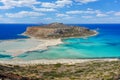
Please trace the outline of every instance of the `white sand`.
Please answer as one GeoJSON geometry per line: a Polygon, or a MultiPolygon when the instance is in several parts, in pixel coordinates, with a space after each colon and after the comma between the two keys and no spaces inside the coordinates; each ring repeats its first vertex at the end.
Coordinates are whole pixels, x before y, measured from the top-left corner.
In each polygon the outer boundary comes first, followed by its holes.
{"type": "Polygon", "coordinates": [[[119,61],[119,59],[58,59],[52,60],[43,59],[39,60],[35,60],[27,61],[13,60],[5,61],[0,61],[0,64],[5,64],[18,65],[22,66],[29,65],[43,64],[58,64],[56,63],[66,64],[70,65],[71,64],[81,63],[93,61],[100,61],[98,62],[103,61],[119,61]]]}
{"type": "Polygon", "coordinates": [[[15,40],[4,41],[4,42],[0,44],[0,49],[2,49],[3,48],[6,53],[10,53],[8,54],[14,57],[29,51],[42,50],[44,50],[48,48],[48,46],[52,46],[57,45],[62,43],[61,39],[52,39],[48,40],[40,39],[31,38],[29,39],[24,39],[22,40],[26,40],[22,42],[18,41],[23,39],[15,40]]]}

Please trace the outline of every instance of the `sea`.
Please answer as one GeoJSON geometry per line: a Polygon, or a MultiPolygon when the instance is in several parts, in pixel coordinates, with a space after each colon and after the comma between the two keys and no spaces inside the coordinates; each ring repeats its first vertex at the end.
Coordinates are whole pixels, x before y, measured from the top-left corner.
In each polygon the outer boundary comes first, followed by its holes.
{"type": "Polygon", "coordinates": [[[17,56],[11,56],[12,53],[7,52],[8,49],[12,48],[16,49],[17,48],[24,48],[35,45],[34,44],[34,41],[30,46],[29,42],[26,44],[24,44],[26,39],[29,39],[29,37],[21,35],[25,31],[27,27],[36,26],[41,25],[39,24],[0,24],[0,60],[10,60],[14,59],[27,60],[31,60],[48,59],[87,59],[110,58],[120,58],[120,24],[66,24],[69,25],[80,26],[89,28],[93,30],[97,30],[97,32],[100,33],[95,36],[93,36],[86,38],[70,38],[62,39],[63,43],[55,46],[48,47],[48,49],[46,50],[39,50],[26,52],[17,56]],[[12,43],[9,42],[12,41],[12,43]]]}

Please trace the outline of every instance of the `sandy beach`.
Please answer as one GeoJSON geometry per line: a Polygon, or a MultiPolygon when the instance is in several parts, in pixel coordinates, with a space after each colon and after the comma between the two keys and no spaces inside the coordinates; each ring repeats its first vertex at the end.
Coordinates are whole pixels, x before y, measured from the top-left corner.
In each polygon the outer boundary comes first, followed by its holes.
{"type": "Polygon", "coordinates": [[[44,64],[57,64],[58,63],[71,65],[72,64],[81,63],[95,61],[99,61],[97,62],[104,61],[109,61],[107,62],[112,61],[119,61],[119,59],[115,58],[111,59],[113,58],[109,58],[107,59],[52,59],[54,60],[50,59],[51,60],[47,59],[33,60],[29,61],[17,60],[12,60],[6,61],[8,60],[2,61],[0,61],[0,64],[6,64],[15,65],[24,66],[31,65],[44,64]]]}
{"type": "MultiPolygon", "coordinates": [[[[17,48],[17,49],[14,49],[14,48],[13,49],[8,49],[8,50],[6,50],[7,53],[12,53],[12,54],[10,54],[11,56],[15,57],[16,56],[20,55],[19,55],[29,51],[35,51],[35,50],[46,50],[49,46],[55,46],[55,45],[62,44],[62,42],[61,39],[50,39],[48,40],[48,39],[35,39],[35,38],[29,38],[26,42],[24,42],[22,44],[24,44],[23,46],[25,45],[26,46],[28,45],[29,47],[28,48],[17,48]],[[36,45],[34,45],[34,42],[36,45]],[[32,44],[29,46],[29,44],[32,44]],[[29,42],[29,43],[28,43],[29,42]],[[26,43],[27,43],[27,44],[26,43]],[[26,45],[25,44],[26,44],[26,45]],[[33,45],[33,46],[32,45],[33,45]]],[[[15,42],[11,40],[11,41],[8,42],[15,42]]],[[[11,43],[12,46],[12,43],[11,43]]],[[[22,47],[21,45],[20,46],[22,47]]],[[[22,39],[21,39],[22,40],[22,39]]],[[[19,45],[18,46],[19,46],[19,45]]]]}

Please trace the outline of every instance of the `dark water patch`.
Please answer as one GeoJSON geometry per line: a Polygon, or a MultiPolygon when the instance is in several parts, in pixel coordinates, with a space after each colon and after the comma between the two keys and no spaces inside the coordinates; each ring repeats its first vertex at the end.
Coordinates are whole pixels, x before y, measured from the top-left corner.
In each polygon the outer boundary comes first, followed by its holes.
{"type": "Polygon", "coordinates": [[[88,45],[86,44],[90,45],[88,44],[94,44],[94,42],[76,42],[72,43],[67,43],[63,45],[69,47],[70,47],[74,45],[79,45],[84,44],[88,45]]]}
{"type": "Polygon", "coordinates": [[[66,42],[63,44],[83,44],[81,43],[87,44],[91,44],[95,42],[91,41],[75,41],[77,42],[73,41],[75,42],[66,42]]]}
{"type": "Polygon", "coordinates": [[[21,57],[21,58],[29,56],[29,54],[39,53],[37,54],[45,52],[47,50],[37,50],[35,51],[28,51],[25,53],[18,56],[16,57],[21,57]]]}
{"type": "Polygon", "coordinates": [[[22,57],[27,57],[29,55],[27,54],[23,54],[16,57],[24,58],[22,57]]]}
{"type": "Polygon", "coordinates": [[[120,45],[120,43],[108,42],[105,44],[112,46],[116,46],[120,45]]]}
{"type": "Polygon", "coordinates": [[[9,55],[6,55],[0,54],[0,58],[13,58],[9,55]]]}
{"type": "Polygon", "coordinates": [[[6,52],[5,50],[0,50],[1,53],[6,52]]]}
{"type": "Polygon", "coordinates": [[[29,26],[35,26],[39,24],[0,24],[0,40],[4,40],[13,39],[21,39],[22,38],[23,39],[28,37],[21,35],[17,35],[20,34],[26,31],[26,28],[29,26]]]}
{"type": "MultiPolygon", "coordinates": [[[[16,42],[23,42],[27,41],[23,39],[20,39],[16,40],[16,42]]],[[[26,39],[27,39],[27,38],[26,37],[26,39]]]]}
{"type": "Polygon", "coordinates": [[[79,44],[93,44],[95,42],[78,42],[80,43],[76,43],[79,44]]]}
{"type": "Polygon", "coordinates": [[[33,51],[29,51],[25,53],[28,54],[29,54],[33,52],[34,53],[42,53],[46,51],[47,50],[37,50],[33,51]]]}
{"type": "Polygon", "coordinates": [[[64,44],[65,47],[72,47],[74,45],[69,43],[68,44],[64,44]]]}

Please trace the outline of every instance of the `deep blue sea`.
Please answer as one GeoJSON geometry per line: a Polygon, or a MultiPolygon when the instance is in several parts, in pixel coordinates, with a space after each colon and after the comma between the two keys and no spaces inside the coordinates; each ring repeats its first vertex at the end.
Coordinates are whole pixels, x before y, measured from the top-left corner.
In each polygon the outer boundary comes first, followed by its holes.
{"type": "Polygon", "coordinates": [[[34,26],[38,24],[0,24],[0,40],[3,40],[14,39],[27,38],[24,36],[18,35],[22,33],[26,30],[26,28],[30,26],[34,26]]]}
{"type": "MultiPolygon", "coordinates": [[[[95,36],[89,37],[87,39],[79,38],[73,38],[63,39],[64,44],[62,44],[55,46],[49,47],[48,50],[44,50],[44,51],[39,50],[35,51],[27,52],[16,57],[17,58],[25,60],[43,59],[71,59],[88,58],[119,58],[120,56],[120,24],[70,24],[68,25],[73,25],[87,27],[91,29],[98,29],[96,30],[100,33],[99,34],[95,36]]],[[[30,26],[34,26],[39,24],[0,24],[0,43],[5,40],[7,41],[8,40],[25,39],[28,38],[28,37],[20,35],[19,34],[23,33],[29,25],[30,26]]],[[[10,56],[10,53],[7,54],[5,51],[1,49],[3,47],[0,47],[0,55],[0,59],[13,59],[14,57],[10,56]],[[5,52],[6,54],[4,54],[5,52]]],[[[4,46],[2,45],[0,44],[0,46],[4,46]]]]}

